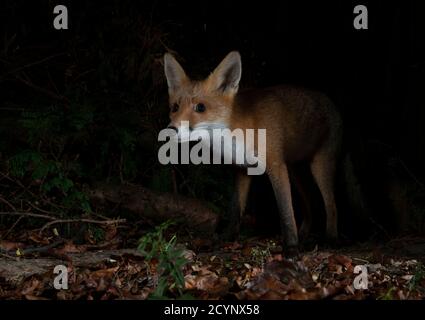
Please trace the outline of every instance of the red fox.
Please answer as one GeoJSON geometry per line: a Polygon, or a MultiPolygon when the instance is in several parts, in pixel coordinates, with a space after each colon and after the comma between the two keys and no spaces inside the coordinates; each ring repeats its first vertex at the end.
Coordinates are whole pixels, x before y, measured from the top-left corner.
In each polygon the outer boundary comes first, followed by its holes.
{"type": "MultiPolygon", "coordinates": [[[[238,90],[242,71],[241,58],[239,52],[233,51],[227,55],[213,72],[203,81],[194,81],[189,78],[181,66],[169,52],[164,55],[164,69],[168,86],[171,120],[169,127],[179,132],[180,121],[187,121],[191,129],[200,124],[204,127],[224,127],[233,130],[238,128],[245,129],[266,129],[267,136],[266,157],[266,172],[271,182],[278,205],[283,239],[286,248],[298,251],[298,235],[291,197],[291,188],[288,171],[290,164],[301,160],[309,162],[312,174],[323,198],[326,212],[326,236],[331,239],[337,239],[337,211],[334,194],[334,179],[342,134],[342,121],[331,100],[326,96],[318,92],[284,85],[260,89],[238,90]]],[[[251,177],[240,173],[237,177],[235,203],[229,228],[234,234],[238,234],[240,217],[245,210],[251,177]]]]}

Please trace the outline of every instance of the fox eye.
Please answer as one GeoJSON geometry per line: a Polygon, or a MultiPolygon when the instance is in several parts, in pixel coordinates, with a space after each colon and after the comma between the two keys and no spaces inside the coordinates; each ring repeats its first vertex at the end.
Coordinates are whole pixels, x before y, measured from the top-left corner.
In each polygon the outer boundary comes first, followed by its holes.
{"type": "Polygon", "coordinates": [[[204,104],[202,103],[197,103],[199,104],[195,105],[194,109],[195,111],[200,113],[204,112],[206,108],[204,104]]]}
{"type": "Polygon", "coordinates": [[[171,112],[175,113],[176,112],[179,110],[179,105],[176,103],[174,103],[171,107],[171,112]]]}

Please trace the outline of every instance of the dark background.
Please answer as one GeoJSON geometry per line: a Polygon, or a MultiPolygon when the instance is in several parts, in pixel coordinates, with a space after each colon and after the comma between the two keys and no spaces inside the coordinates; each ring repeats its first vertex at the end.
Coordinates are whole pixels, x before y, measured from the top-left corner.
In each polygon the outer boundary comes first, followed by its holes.
{"type": "MultiPolygon", "coordinates": [[[[67,208],[65,213],[75,215],[87,211],[83,189],[104,181],[117,184],[128,182],[140,184],[158,191],[172,191],[203,199],[219,210],[224,212],[231,194],[231,169],[186,166],[164,167],[158,164],[156,134],[167,124],[167,96],[161,61],[163,53],[172,51],[189,74],[198,77],[206,76],[230,50],[240,50],[243,67],[242,86],[262,86],[289,83],[321,90],[333,99],[343,115],[345,126],[344,151],[338,176],[339,209],[343,234],[348,239],[390,238],[398,235],[424,233],[425,226],[424,162],[425,158],[424,127],[425,113],[423,93],[425,86],[425,22],[419,2],[357,1],[276,1],[270,2],[190,1],[104,1],[100,2],[52,1],[5,1],[0,6],[0,151],[1,171],[16,176],[45,195],[52,195],[67,208]],[[69,17],[69,30],[53,29],[53,7],[58,4],[67,5],[69,17]],[[366,5],[369,13],[369,30],[355,30],[353,8],[358,4],[366,5]]],[[[250,210],[266,220],[258,223],[264,231],[266,221],[276,224],[272,192],[262,180],[253,188],[250,210]]],[[[317,194],[311,186],[314,211],[323,213],[317,194]]],[[[319,231],[324,221],[315,221],[319,231]]],[[[5,196],[9,189],[3,188],[1,192],[5,196]]]]}

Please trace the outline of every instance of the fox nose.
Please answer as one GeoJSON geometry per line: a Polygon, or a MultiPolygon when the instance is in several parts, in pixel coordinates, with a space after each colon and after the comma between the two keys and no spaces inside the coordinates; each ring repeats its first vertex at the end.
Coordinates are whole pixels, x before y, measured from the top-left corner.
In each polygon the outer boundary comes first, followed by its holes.
{"type": "Polygon", "coordinates": [[[166,128],[174,130],[177,134],[178,133],[178,129],[174,126],[172,125],[170,125],[166,128]]]}

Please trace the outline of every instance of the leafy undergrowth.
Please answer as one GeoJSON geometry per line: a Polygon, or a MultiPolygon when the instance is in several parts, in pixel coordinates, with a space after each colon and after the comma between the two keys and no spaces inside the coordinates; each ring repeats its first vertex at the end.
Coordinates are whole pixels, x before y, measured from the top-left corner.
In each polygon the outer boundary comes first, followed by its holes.
{"type": "MultiPolygon", "coordinates": [[[[425,295],[425,269],[420,258],[414,259],[388,253],[387,247],[361,246],[335,250],[316,250],[301,253],[296,259],[286,259],[278,242],[272,239],[248,239],[240,243],[236,242],[213,246],[211,240],[196,238],[183,244],[178,243],[175,236],[168,237],[163,234],[168,225],[163,225],[143,237],[137,250],[121,250],[116,243],[102,246],[78,245],[67,240],[47,250],[31,253],[23,244],[1,241],[0,272],[0,299],[220,299],[406,299],[423,299],[425,295]],[[68,267],[68,290],[53,289],[53,266],[58,262],[68,267]],[[16,263],[16,273],[38,266],[39,270],[25,274],[19,279],[12,277],[16,263]],[[359,285],[367,285],[367,289],[359,289],[359,285]],[[11,252],[22,255],[16,258],[11,252]],[[40,267],[47,262],[45,269],[40,267]]],[[[406,245],[417,244],[424,245],[424,240],[406,240],[406,245]]]]}

